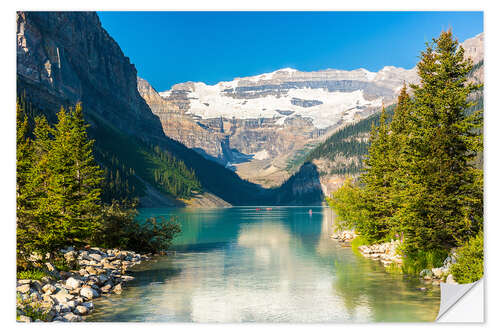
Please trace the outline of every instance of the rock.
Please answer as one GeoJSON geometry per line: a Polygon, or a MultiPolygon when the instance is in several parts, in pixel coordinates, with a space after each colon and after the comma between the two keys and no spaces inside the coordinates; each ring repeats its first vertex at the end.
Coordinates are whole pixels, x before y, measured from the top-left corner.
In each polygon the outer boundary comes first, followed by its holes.
{"type": "Polygon", "coordinates": [[[80,290],[80,295],[87,299],[91,299],[95,298],[99,296],[99,293],[94,289],[90,287],[86,286],[80,290]]]}
{"type": "Polygon", "coordinates": [[[32,319],[29,317],[24,315],[20,315],[17,319],[18,322],[32,322],[32,319]]]}
{"type": "Polygon", "coordinates": [[[30,284],[25,284],[18,286],[16,289],[17,292],[24,293],[28,293],[30,290],[30,284]]]}
{"type": "Polygon", "coordinates": [[[118,268],[116,266],[109,263],[104,263],[103,266],[104,269],[114,269],[118,268]]]}
{"type": "Polygon", "coordinates": [[[90,254],[89,257],[93,259],[97,262],[101,261],[102,260],[102,256],[98,254],[92,253],[94,254],[90,254]]]}
{"type": "Polygon", "coordinates": [[[438,278],[442,278],[441,277],[443,274],[443,270],[440,268],[432,268],[432,270],[431,270],[433,275],[438,278]]]}
{"type": "Polygon", "coordinates": [[[105,284],[108,280],[109,279],[106,275],[102,274],[98,276],[99,281],[101,285],[105,284]]]}
{"type": "Polygon", "coordinates": [[[46,262],[45,264],[49,272],[57,272],[57,270],[50,262],[46,262]]]}
{"type": "Polygon", "coordinates": [[[62,304],[66,303],[71,300],[75,298],[76,297],[68,293],[64,290],[62,290],[60,291],[54,295],[52,295],[52,298],[56,300],[58,304],[62,304]]]}
{"type": "Polygon", "coordinates": [[[71,277],[67,279],[65,283],[67,287],[69,287],[71,289],[76,289],[80,287],[82,283],[79,279],[76,279],[72,277],[71,277]]]}
{"type": "Polygon", "coordinates": [[[451,284],[458,284],[454,279],[452,274],[449,274],[446,279],[446,283],[451,284]]]}
{"type": "Polygon", "coordinates": [[[82,321],[82,317],[78,315],[73,314],[72,312],[67,312],[63,317],[65,321],[72,322],[78,322],[82,321]]]}
{"type": "Polygon", "coordinates": [[[54,306],[54,310],[58,313],[63,313],[70,312],[71,310],[70,306],[68,304],[64,303],[61,303],[54,306]]]}
{"type": "Polygon", "coordinates": [[[80,304],[85,307],[89,310],[89,311],[93,309],[94,307],[93,302],[84,302],[80,304]]]}
{"type": "Polygon", "coordinates": [[[64,254],[64,257],[66,261],[71,263],[72,262],[76,261],[76,260],[78,256],[77,252],[73,251],[69,251],[64,254]]]}
{"type": "Polygon", "coordinates": [[[67,305],[72,309],[74,309],[78,304],[76,300],[72,300],[68,302],[67,301],[67,305]]]}
{"type": "Polygon", "coordinates": [[[125,275],[122,275],[121,278],[124,282],[127,282],[135,279],[134,277],[125,275]]]}
{"type": "Polygon", "coordinates": [[[56,291],[56,287],[51,284],[45,284],[42,288],[42,290],[45,294],[49,295],[56,291]]]}
{"type": "Polygon", "coordinates": [[[44,292],[43,291],[43,285],[40,283],[41,282],[36,280],[31,283],[31,287],[38,291],[40,293],[44,292]]]}
{"type": "Polygon", "coordinates": [[[104,285],[104,286],[100,288],[101,292],[107,293],[110,292],[113,287],[113,285],[112,284],[108,282],[108,283],[104,285]]]}
{"type": "Polygon", "coordinates": [[[87,266],[86,269],[89,274],[97,274],[97,272],[95,268],[91,266],[87,266]]]}
{"type": "Polygon", "coordinates": [[[65,249],[61,249],[60,252],[66,254],[64,253],[73,252],[75,251],[74,247],[70,246],[69,246],[65,249]]]}
{"type": "Polygon", "coordinates": [[[424,269],[420,272],[419,276],[423,278],[429,277],[432,278],[432,271],[428,269],[424,269]]]}
{"type": "Polygon", "coordinates": [[[17,286],[26,284],[30,284],[31,282],[31,280],[29,279],[25,279],[21,280],[17,280],[17,286]]]}
{"type": "Polygon", "coordinates": [[[122,290],[122,285],[120,282],[119,284],[115,285],[112,290],[113,293],[117,294],[121,294],[122,290]]]}
{"type": "Polygon", "coordinates": [[[40,295],[37,291],[34,292],[30,294],[30,299],[33,301],[41,301],[42,299],[40,295]]]}
{"type": "Polygon", "coordinates": [[[86,307],[82,305],[77,305],[74,311],[75,314],[80,315],[85,315],[89,313],[89,309],[86,307]]]}
{"type": "Polygon", "coordinates": [[[56,279],[60,279],[60,275],[58,270],[49,262],[46,262],[45,264],[50,275],[54,276],[56,279]]]}
{"type": "Polygon", "coordinates": [[[50,283],[54,280],[49,276],[45,276],[40,280],[44,283],[50,283]]]}

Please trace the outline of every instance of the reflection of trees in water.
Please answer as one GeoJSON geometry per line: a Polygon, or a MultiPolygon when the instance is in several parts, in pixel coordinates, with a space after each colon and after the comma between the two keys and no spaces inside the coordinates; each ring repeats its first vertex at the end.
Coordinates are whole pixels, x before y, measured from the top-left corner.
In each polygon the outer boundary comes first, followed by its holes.
{"type": "Polygon", "coordinates": [[[309,217],[308,206],[260,212],[250,208],[186,211],[178,216],[185,225],[180,244],[196,244],[189,251],[140,265],[134,274],[136,278],[120,296],[99,299],[96,303],[105,302],[104,306],[96,304],[100,311],[89,320],[110,319],[118,321],[150,320],[161,321],[173,320],[178,321],[232,321],[262,319],[272,321],[284,321],[294,317],[297,321],[366,320],[384,321],[397,320],[433,320],[437,314],[440,299],[436,294],[426,295],[416,289],[417,285],[403,279],[401,275],[389,275],[378,262],[356,257],[350,248],[341,248],[328,236],[333,232],[328,208],[313,208],[313,214],[309,217]]]}
{"type": "Polygon", "coordinates": [[[401,274],[388,274],[380,263],[363,258],[354,257],[355,260],[335,262],[335,274],[334,287],[337,293],[343,298],[345,306],[350,316],[354,316],[358,308],[368,306],[371,311],[372,320],[377,321],[434,321],[439,309],[439,289],[428,285],[429,291],[424,292],[416,289],[420,286],[419,280],[411,280],[401,274]]]}

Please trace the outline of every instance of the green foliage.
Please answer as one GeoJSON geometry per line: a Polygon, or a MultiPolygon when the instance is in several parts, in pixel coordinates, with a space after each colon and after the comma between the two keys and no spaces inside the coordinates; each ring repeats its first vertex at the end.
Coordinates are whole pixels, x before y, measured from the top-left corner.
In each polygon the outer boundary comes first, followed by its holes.
{"type": "Polygon", "coordinates": [[[174,219],[168,221],[164,220],[159,221],[155,218],[149,219],[145,222],[136,221],[137,212],[134,206],[128,205],[115,201],[110,205],[105,207],[103,222],[93,240],[94,244],[107,248],[122,248],[135,251],[156,253],[167,250],[175,236],[181,231],[180,226],[174,219]]]}
{"type": "MultiPolygon", "coordinates": [[[[52,127],[44,116],[35,116],[32,126],[19,100],[17,108],[17,252],[19,273],[28,276],[35,271],[27,258],[33,252],[54,254],[57,249],[69,245],[97,244],[106,247],[117,247],[139,251],[157,252],[168,248],[173,237],[181,230],[174,221],[150,221],[143,226],[135,220],[136,195],[140,194],[142,183],[134,168],[139,165],[140,175],[149,180],[156,180],[157,187],[177,197],[189,197],[193,191],[202,189],[193,172],[184,163],[158,147],[144,143],[138,144],[133,140],[121,142],[117,154],[121,159],[105,150],[116,145],[115,141],[102,143],[94,153],[94,141],[87,137],[88,126],[84,120],[81,104],[67,111],[62,107],[56,122],[52,127]],[[94,156],[104,165],[104,172],[95,161],[94,156]],[[144,166],[139,163],[146,158],[150,163],[144,166]],[[101,191],[104,186],[105,200],[101,200],[101,191]],[[124,154],[127,150],[133,153],[124,154]],[[131,166],[125,167],[129,161],[131,166]]],[[[78,268],[68,264],[63,258],[54,257],[53,263],[59,270],[66,271],[78,268]]]]}
{"type": "MultiPolygon", "coordinates": [[[[330,174],[348,174],[352,175],[359,174],[363,168],[363,157],[368,154],[369,145],[368,134],[372,126],[379,126],[380,114],[375,114],[359,121],[354,124],[349,124],[336,132],[323,142],[310,151],[303,159],[304,162],[311,161],[315,159],[324,158],[333,161],[344,158],[348,161],[345,163],[339,163],[330,170],[330,174]]],[[[395,106],[392,105],[386,108],[386,114],[388,122],[392,117],[395,106]]]]}
{"type": "Polygon", "coordinates": [[[50,308],[43,308],[41,302],[35,301],[29,298],[23,300],[19,294],[16,294],[16,308],[24,313],[24,315],[30,317],[33,321],[40,320],[45,321],[43,322],[49,321],[49,316],[50,308]]]}
{"type": "Polygon", "coordinates": [[[440,266],[449,249],[459,244],[482,230],[483,216],[483,172],[478,166],[477,158],[482,155],[482,110],[472,110],[476,106],[470,99],[482,86],[469,83],[468,76],[473,67],[469,60],[464,59],[464,51],[452,37],[451,32],[443,32],[439,38],[434,40],[421,55],[421,60],[417,66],[421,84],[410,86],[414,94],[411,98],[404,85],[396,104],[391,123],[383,109],[378,126],[373,124],[370,136],[370,144],[367,157],[363,162],[364,168],[357,185],[349,181],[333,195],[329,202],[346,226],[353,227],[370,242],[387,240],[397,234],[404,235],[403,252],[406,256],[402,270],[415,273],[425,268],[440,266]]]}
{"type": "Polygon", "coordinates": [[[44,117],[36,117],[32,140],[28,135],[26,118],[18,102],[17,163],[17,231],[18,259],[34,251],[49,252],[69,244],[77,244],[88,240],[100,219],[100,193],[101,171],[93,159],[92,150],[93,141],[88,140],[86,133],[87,126],[84,122],[80,104],[68,112],[62,108],[58,115],[58,121],[53,128],[44,117]]]}
{"type": "Polygon", "coordinates": [[[103,201],[109,204],[114,200],[132,200],[145,193],[144,181],[148,182],[164,193],[176,198],[189,199],[197,192],[202,192],[202,187],[194,171],[186,166],[184,162],[174,156],[168,151],[160,147],[132,137],[125,134],[107,124],[95,114],[91,114],[90,119],[98,125],[90,129],[90,133],[97,141],[96,154],[97,158],[105,168],[106,183],[103,201]]]}
{"type": "Polygon", "coordinates": [[[47,275],[43,270],[36,268],[32,268],[34,269],[22,270],[17,272],[16,275],[17,279],[25,279],[36,280],[40,280],[47,275]]]}
{"type": "Polygon", "coordinates": [[[444,261],[448,255],[448,251],[443,249],[421,250],[412,250],[402,249],[401,251],[404,253],[403,258],[402,272],[406,274],[413,275],[417,275],[424,269],[429,269],[442,266],[444,261]]]}
{"type": "Polygon", "coordinates": [[[470,239],[461,247],[456,251],[456,263],[451,266],[450,271],[457,283],[472,283],[482,278],[484,270],[484,255],[483,232],[479,233],[470,239]]]}
{"type": "Polygon", "coordinates": [[[420,85],[411,85],[414,93],[410,118],[408,139],[404,147],[401,167],[404,171],[406,176],[401,192],[405,199],[398,215],[410,245],[415,248],[426,250],[434,247],[449,248],[456,245],[482,229],[483,213],[483,199],[482,170],[473,169],[472,162],[482,147],[482,135],[476,130],[482,127],[482,115],[480,111],[467,116],[465,112],[472,104],[468,100],[469,95],[479,89],[478,85],[467,83],[467,76],[472,68],[472,63],[464,58],[464,51],[452,37],[451,32],[443,32],[422,54],[417,68],[421,81],[420,85]]]}
{"type": "Polygon", "coordinates": [[[363,236],[359,236],[355,238],[354,238],[351,243],[351,247],[354,253],[358,255],[362,255],[361,254],[358,249],[361,246],[366,245],[370,245],[371,243],[370,241],[363,236]]]}
{"type": "Polygon", "coordinates": [[[171,244],[174,237],[182,231],[180,225],[173,216],[169,221],[162,217],[159,219],[154,217],[148,219],[136,229],[134,233],[132,233],[129,239],[128,248],[137,251],[141,250],[142,251],[155,253],[167,250],[171,244]]]}
{"type": "Polygon", "coordinates": [[[343,186],[333,193],[332,197],[326,199],[327,201],[337,214],[339,226],[343,229],[355,229],[369,241],[374,241],[372,234],[367,230],[371,228],[370,224],[368,208],[365,203],[363,190],[349,178],[344,182],[343,186]]]}
{"type": "Polygon", "coordinates": [[[56,269],[59,271],[65,271],[67,272],[71,270],[79,270],[80,266],[78,265],[77,261],[69,262],[63,257],[61,256],[57,256],[51,261],[56,269]]]}

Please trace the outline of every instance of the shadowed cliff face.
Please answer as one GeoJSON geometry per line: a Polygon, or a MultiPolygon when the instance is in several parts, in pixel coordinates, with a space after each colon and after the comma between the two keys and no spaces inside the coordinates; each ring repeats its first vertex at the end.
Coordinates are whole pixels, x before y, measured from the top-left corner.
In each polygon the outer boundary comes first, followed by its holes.
{"type": "Polygon", "coordinates": [[[42,109],[58,110],[60,106],[82,102],[86,110],[98,113],[106,120],[123,131],[142,137],[162,137],[161,125],[137,91],[136,79],[137,73],[136,69],[124,55],[119,46],[102,27],[96,13],[90,12],[17,12],[17,93],[26,93],[29,100],[42,109]]]}
{"type": "Polygon", "coordinates": [[[275,200],[277,205],[320,205],[324,199],[324,196],[320,180],[320,175],[316,166],[311,163],[304,163],[299,171],[289,178],[281,187],[276,190],[276,196],[275,200]]]}

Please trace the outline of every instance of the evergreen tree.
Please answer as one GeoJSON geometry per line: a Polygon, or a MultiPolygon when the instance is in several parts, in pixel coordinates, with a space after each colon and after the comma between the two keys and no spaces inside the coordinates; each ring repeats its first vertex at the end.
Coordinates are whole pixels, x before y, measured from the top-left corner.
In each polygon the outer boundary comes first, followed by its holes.
{"type": "Polygon", "coordinates": [[[414,92],[406,149],[403,154],[403,168],[406,172],[405,183],[405,202],[398,215],[409,241],[407,247],[415,249],[445,248],[453,246],[475,234],[482,228],[482,171],[473,168],[471,162],[481,148],[482,137],[476,129],[482,125],[481,111],[477,111],[471,115],[466,115],[466,110],[472,106],[467,97],[481,87],[467,82],[467,76],[472,68],[472,62],[464,57],[464,50],[452,36],[451,30],[443,33],[433,41],[422,54],[417,69],[421,80],[420,84],[411,86],[414,92]]]}
{"type": "Polygon", "coordinates": [[[88,140],[86,133],[86,125],[84,121],[81,106],[77,105],[76,109],[66,112],[63,107],[57,116],[58,120],[53,131],[54,136],[51,149],[47,154],[49,179],[47,191],[47,203],[51,205],[51,210],[56,213],[57,221],[54,229],[63,233],[65,237],[56,237],[59,242],[73,244],[78,241],[82,241],[89,237],[94,229],[99,218],[99,199],[100,191],[99,186],[102,180],[102,173],[94,161],[92,151],[93,141],[88,140]]]}
{"type": "Polygon", "coordinates": [[[17,248],[17,259],[18,263],[23,262],[23,255],[29,252],[27,248],[33,235],[33,223],[30,212],[33,208],[30,198],[33,194],[28,191],[30,182],[34,157],[34,152],[32,142],[28,135],[29,130],[28,125],[28,120],[23,108],[18,101],[16,107],[16,226],[17,248]]]}
{"type": "Polygon", "coordinates": [[[367,236],[368,239],[374,241],[384,239],[386,235],[390,232],[390,219],[393,213],[391,205],[390,196],[392,177],[392,169],[393,163],[391,163],[389,136],[389,129],[385,107],[383,107],[381,113],[379,126],[372,125],[369,153],[365,161],[365,172],[360,176],[362,187],[362,196],[360,199],[365,202],[368,218],[362,226],[360,231],[367,236]]]}

